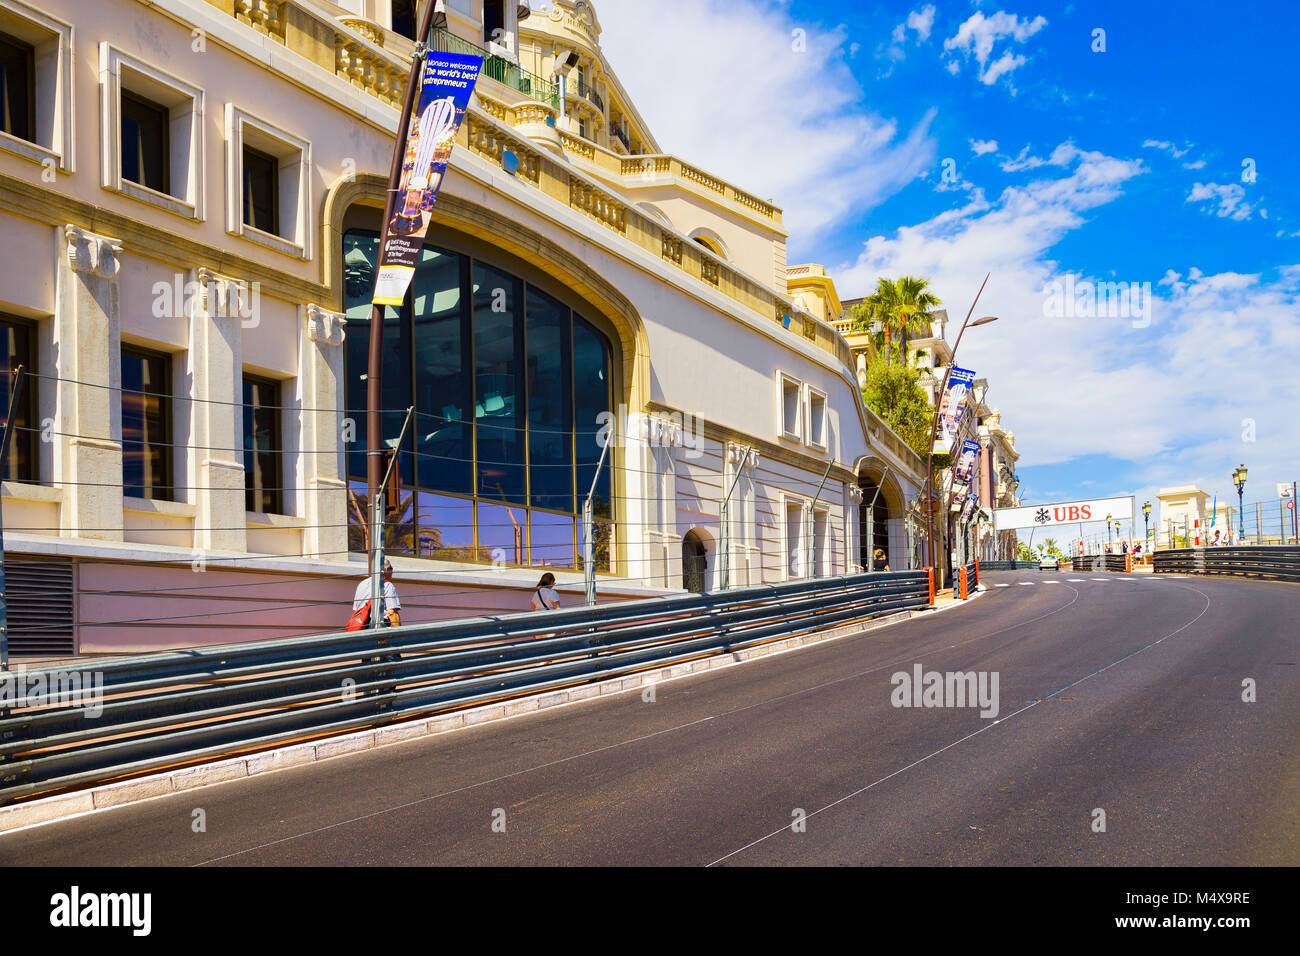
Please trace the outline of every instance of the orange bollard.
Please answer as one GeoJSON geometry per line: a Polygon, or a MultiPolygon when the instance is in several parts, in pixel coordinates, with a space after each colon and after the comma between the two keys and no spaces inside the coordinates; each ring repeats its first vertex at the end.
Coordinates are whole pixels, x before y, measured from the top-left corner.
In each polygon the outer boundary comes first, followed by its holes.
{"type": "Polygon", "coordinates": [[[1125,555],[1126,560],[1125,565],[1125,573],[1132,573],[1132,553],[1126,550],[1125,555]]]}
{"type": "Polygon", "coordinates": [[[935,580],[933,567],[927,567],[928,577],[929,600],[927,601],[932,608],[935,604],[935,580]]]}
{"type": "Polygon", "coordinates": [[[979,584],[979,560],[977,557],[974,563],[974,584],[977,585],[979,584]]]}
{"type": "Polygon", "coordinates": [[[968,589],[967,570],[965,566],[959,567],[959,577],[958,581],[959,587],[959,598],[963,600],[967,599],[968,593],[968,589]]]}

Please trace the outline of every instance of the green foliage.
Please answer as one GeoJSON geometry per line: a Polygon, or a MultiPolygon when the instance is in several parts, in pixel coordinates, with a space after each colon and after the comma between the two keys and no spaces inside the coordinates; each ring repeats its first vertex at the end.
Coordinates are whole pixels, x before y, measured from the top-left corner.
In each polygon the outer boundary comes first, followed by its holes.
{"type": "Polygon", "coordinates": [[[933,421],[933,409],[927,400],[924,390],[917,384],[919,376],[918,369],[878,362],[869,367],[862,391],[865,404],[870,408],[914,450],[923,457],[927,456],[933,421]]]}
{"type": "Polygon", "coordinates": [[[886,365],[892,364],[896,353],[901,364],[906,364],[909,336],[928,331],[929,327],[926,314],[943,302],[927,289],[928,279],[906,276],[897,280],[880,278],[874,293],[851,310],[854,331],[872,331],[874,325],[878,323],[883,343],[876,342],[874,333],[873,341],[878,351],[883,351],[886,365]],[[900,340],[896,351],[893,343],[895,336],[900,340]]]}

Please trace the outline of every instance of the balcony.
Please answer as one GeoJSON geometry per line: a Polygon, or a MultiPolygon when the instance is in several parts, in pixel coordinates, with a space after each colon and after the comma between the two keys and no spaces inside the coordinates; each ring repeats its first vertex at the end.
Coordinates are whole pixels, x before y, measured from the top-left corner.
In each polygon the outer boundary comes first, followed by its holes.
{"type": "Polygon", "coordinates": [[[620,127],[615,125],[610,127],[610,133],[623,147],[630,155],[632,151],[629,135],[620,127]]]}
{"type": "Polygon", "coordinates": [[[555,109],[559,109],[559,95],[557,85],[525,70],[506,58],[492,54],[483,48],[440,28],[434,31],[433,49],[437,51],[475,55],[483,58],[483,75],[555,109]]]}
{"type": "Polygon", "coordinates": [[[591,85],[580,79],[576,85],[577,91],[579,95],[587,99],[597,107],[603,115],[605,109],[605,105],[603,100],[591,85]]]}

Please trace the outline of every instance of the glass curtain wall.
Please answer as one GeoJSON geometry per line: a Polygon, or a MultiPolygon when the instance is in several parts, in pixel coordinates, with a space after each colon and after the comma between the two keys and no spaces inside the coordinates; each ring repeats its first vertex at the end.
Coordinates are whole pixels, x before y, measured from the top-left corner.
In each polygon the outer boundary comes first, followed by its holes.
{"type": "MultiPolygon", "coordinates": [[[[494,264],[426,244],[404,306],[384,308],[383,431],[388,447],[394,451],[407,406],[414,406],[414,417],[400,456],[401,502],[390,502],[385,545],[391,552],[444,560],[562,568],[581,567],[580,514],[600,457],[598,416],[611,410],[611,352],[609,339],[558,299],[494,264]]],[[[348,335],[346,339],[346,415],[356,428],[346,456],[350,491],[349,548],[366,549],[366,401],[370,314],[379,234],[364,229],[346,232],[343,247],[348,335]]],[[[614,529],[610,461],[605,462],[593,496],[597,568],[609,571],[614,529]]]]}

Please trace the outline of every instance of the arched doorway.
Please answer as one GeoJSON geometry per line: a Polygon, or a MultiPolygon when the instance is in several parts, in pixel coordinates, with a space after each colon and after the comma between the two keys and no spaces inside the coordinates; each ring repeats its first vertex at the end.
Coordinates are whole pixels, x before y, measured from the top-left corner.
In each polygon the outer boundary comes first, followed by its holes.
{"type": "Polygon", "coordinates": [[[682,548],[682,577],[684,590],[697,593],[705,593],[707,589],[707,551],[705,543],[697,531],[691,530],[684,536],[682,548]]]}
{"type": "Polygon", "coordinates": [[[864,476],[859,478],[859,486],[862,492],[859,521],[860,564],[867,570],[873,570],[872,555],[875,549],[882,550],[888,558],[890,554],[889,521],[892,516],[886,499],[886,495],[872,479],[864,476]]]}

